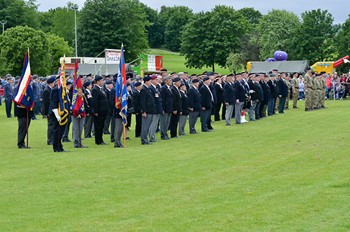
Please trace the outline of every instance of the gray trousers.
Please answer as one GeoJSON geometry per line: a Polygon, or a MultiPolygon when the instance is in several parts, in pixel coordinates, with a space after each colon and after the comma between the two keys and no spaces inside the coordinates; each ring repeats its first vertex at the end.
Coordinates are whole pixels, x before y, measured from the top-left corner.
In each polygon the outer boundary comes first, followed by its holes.
{"type": "Polygon", "coordinates": [[[82,145],[81,138],[82,133],[84,125],[85,119],[86,118],[77,118],[72,116],[72,124],[73,138],[74,146],[80,147],[82,145]]]}
{"type": "Polygon", "coordinates": [[[142,121],[141,134],[141,142],[147,143],[149,142],[148,140],[149,130],[152,122],[153,116],[153,114],[147,114],[147,116],[146,117],[142,117],[142,121]]]}
{"type": "Polygon", "coordinates": [[[187,115],[180,115],[179,120],[179,135],[185,135],[185,131],[184,131],[186,124],[187,119],[187,115]]]}
{"type": "Polygon", "coordinates": [[[210,130],[208,128],[208,123],[210,119],[211,114],[211,110],[203,110],[200,112],[201,124],[201,129],[202,131],[206,131],[210,130]]]}
{"type": "MultiPolygon", "coordinates": [[[[123,147],[121,140],[124,128],[124,126],[122,122],[122,119],[120,118],[115,118],[115,124],[114,133],[115,137],[114,138],[115,140],[114,145],[116,146],[123,147]]],[[[114,117],[113,118],[114,120],[114,117]]]]}
{"type": "Polygon", "coordinates": [[[249,119],[251,121],[255,120],[255,111],[257,103],[257,101],[251,101],[251,106],[248,111],[249,119]]]}
{"type": "Polygon", "coordinates": [[[109,130],[111,122],[113,119],[110,114],[107,114],[104,124],[103,134],[104,133],[110,132],[109,131],[109,130]]]}
{"type": "Polygon", "coordinates": [[[233,112],[234,106],[232,105],[227,105],[226,108],[225,118],[226,122],[227,125],[231,125],[231,120],[233,112]]]}
{"type": "Polygon", "coordinates": [[[242,108],[244,103],[242,102],[238,102],[240,103],[236,103],[235,106],[235,118],[236,124],[240,124],[241,122],[241,118],[242,108]]]}
{"type": "Polygon", "coordinates": [[[196,132],[195,127],[195,125],[198,119],[198,117],[200,113],[201,112],[190,112],[189,115],[189,123],[190,133],[194,133],[196,132]]]}
{"type": "Polygon", "coordinates": [[[160,119],[160,114],[153,114],[152,122],[149,129],[149,136],[151,141],[156,141],[156,136],[155,136],[158,125],[158,123],[160,119]]]}
{"type": "Polygon", "coordinates": [[[54,124],[51,122],[53,121],[48,118],[53,117],[53,115],[49,115],[47,118],[47,127],[48,125],[47,132],[47,142],[48,144],[52,144],[53,142],[53,130],[54,124]]]}
{"type": "Polygon", "coordinates": [[[90,115],[85,118],[84,129],[84,135],[85,139],[87,137],[91,137],[91,134],[93,122],[93,117],[94,116],[90,115]]]}
{"type": "Polygon", "coordinates": [[[171,113],[164,113],[164,114],[160,116],[160,124],[161,138],[169,138],[167,133],[169,128],[171,116],[171,113]]]}

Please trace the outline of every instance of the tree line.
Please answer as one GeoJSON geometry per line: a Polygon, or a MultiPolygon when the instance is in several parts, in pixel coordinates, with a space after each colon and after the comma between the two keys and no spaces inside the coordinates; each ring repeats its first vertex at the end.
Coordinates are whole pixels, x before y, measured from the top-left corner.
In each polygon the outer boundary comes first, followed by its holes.
{"type": "MultiPolygon", "coordinates": [[[[95,56],[100,53],[106,48],[119,48],[122,42],[125,46],[127,62],[133,60],[142,52],[150,48],[162,48],[181,53],[186,57],[186,66],[195,68],[210,67],[214,68],[216,63],[233,71],[243,69],[247,61],[264,60],[273,56],[274,50],[285,50],[289,55],[289,60],[309,60],[311,65],[315,62],[328,60],[332,61],[349,54],[350,41],[346,38],[350,31],[350,16],[343,24],[335,24],[333,16],[326,10],[318,9],[306,11],[299,16],[292,12],[284,10],[271,10],[266,15],[253,8],[245,8],[237,10],[232,7],[221,5],[215,6],[211,11],[195,13],[189,8],[185,6],[161,7],[159,11],[151,8],[137,0],[86,0],[84,6],[77,11],[78,33],[78,56],[95,56]]],[[[31,62],[40,62],[40,67],[32,65],[35,72],[44,75],[54,72],[59,65],[58,58],[64,54],[70,57],[74,52],[74,10],[77,6],[70,1],[65,7],[60,7],[43,12],[38,12],[38,7],[35,0],[20,0],[0,1],[0,21],[6,20],[5,32],[0,38],[0,75],[7,72],[20,73],[21,60],[28,46],[35,47],[36,51],[31,62]]],[[[344,64],[343,70],[350,68],[344,64]]]]}

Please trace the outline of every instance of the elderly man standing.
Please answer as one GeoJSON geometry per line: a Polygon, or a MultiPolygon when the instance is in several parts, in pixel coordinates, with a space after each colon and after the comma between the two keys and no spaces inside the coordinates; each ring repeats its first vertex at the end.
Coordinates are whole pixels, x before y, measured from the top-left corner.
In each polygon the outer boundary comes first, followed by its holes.
{"type": "Polygon", "coordinates": [[[156,112],[156,108],[155,101],[154,97],[150,88],[151,82],[150,83],[151,79],[149,76],[145,76],[143,80],[144,80],[144,85],[140,93],[140,104],[142,116],[141,135],[141,144],[144,145],[149,145],[150,143],[148,140],[149,130],[152,122],[153,116],[156,112]]]}
{"type": "Polygon", "coordinates": [[[104,82],[102,77],[98,75],[96,75],[94,81],[95,81],[95,85],[93,89],[92,90],[92,106],[94,118],[95,136],[95,143],[98,145],[107,145],[103,140],[103,131],[105,120],[109,111],[110,106],[105,92],[102,90],[104,82]]]}

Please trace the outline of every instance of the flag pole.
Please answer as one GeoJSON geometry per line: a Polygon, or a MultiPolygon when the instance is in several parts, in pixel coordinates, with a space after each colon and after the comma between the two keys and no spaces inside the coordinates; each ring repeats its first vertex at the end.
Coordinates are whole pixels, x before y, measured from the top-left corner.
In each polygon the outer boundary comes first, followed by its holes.
{"type": "Polygon", "coordinates": [[[28,123],[29,119],[29,110],[27,109],[26,124],[26,136],[27,134],[26,139],[26,146],[29,147],[28,140],[29,140],[28,136],[29,137],[28,131],[29,133],[29,128],[28,130],[29,124],[28,126],[29,122],[28,123]]]}

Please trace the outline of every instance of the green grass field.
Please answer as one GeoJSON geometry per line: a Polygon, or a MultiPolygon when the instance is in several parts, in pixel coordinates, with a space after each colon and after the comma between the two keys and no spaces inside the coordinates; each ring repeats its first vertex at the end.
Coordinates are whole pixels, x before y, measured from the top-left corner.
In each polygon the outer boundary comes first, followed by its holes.
{"type": "Polygon", "coordinates": [[[328,101],[326,110],[307,112],[300,110],[288,110],[285,115],[278,115],[243,125],[224,126],[224,121],[213,123],[214,132],[191,135],[168,141],[160,141],[150,146],[142,146],[139,139],[134,139],[133,130],[129,133],[131,138],[125,149],[114,149],[112,144],[102,147],[94,145],[93,139],[84,140],[84,144],[90,147],[85,149],[74,149],[72,143],[64,144],[67,153],[54,153],[51,146],[46,146],[46,120],[33,120],[30,129],[30,150],[19,150],[16,146],[17,122],[15,118],[7,119],[4,112],[4,105],[0,107],[1,148],[0,163],[0,231],[328,231],[350,231],[350,181],[349,130],[350,101],[328,101]]]}
{"type": "MultiPolygon", "coordinates": [[[[151,54],[158,55],[162,55],[163,57],[163,66],[168,69],[169,72],[187,72],[191,75],[192,74],[201,74],[205,71],[212,71],[212,67],[204,67],[201,69],[191,69],[184,66],[185,61],[186,61],[184,56],[182,56],[178,53],[160,49],[151,49],[146,53],[151,54]]],[[[227,68],[222,68],[216,64],[215,71],[216,72],[223,74],[229,74],[230,72],[227,68]]]]}

